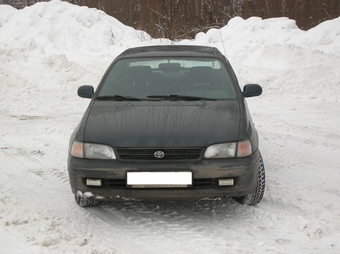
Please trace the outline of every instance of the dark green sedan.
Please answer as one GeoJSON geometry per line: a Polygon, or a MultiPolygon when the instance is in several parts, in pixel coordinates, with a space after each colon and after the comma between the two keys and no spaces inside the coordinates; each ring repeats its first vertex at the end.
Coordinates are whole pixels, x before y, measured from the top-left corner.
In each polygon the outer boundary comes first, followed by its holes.
{"type": "Polygon", "coordinates": [[[92,99],[82,119],[71,136],[69,145],[68,170],[71,187],[77,203],[81,206],[91,206],[103,201],[126,199],[192,199],[226,197],[233,197],[242,204],[255,205],[261,201],[265,187],[265,171],[262,158],[259,150],[258,135],[245,102],[246,97],[259,96],[263,89],[257,84],[248,84],[241,90],[236,77],[229,62],[216,48],[200,46],[189,46],[172,45],[168,46],[151,46],[128,49],[118,56],[109,67],[95,91],[92,86],[82,86],[77,90],[80,97],[92,99]]]}

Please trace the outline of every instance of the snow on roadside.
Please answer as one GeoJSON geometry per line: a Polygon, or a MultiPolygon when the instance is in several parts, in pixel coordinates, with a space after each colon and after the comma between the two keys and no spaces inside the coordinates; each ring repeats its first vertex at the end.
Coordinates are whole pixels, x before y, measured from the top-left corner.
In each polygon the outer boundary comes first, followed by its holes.
{"type": "Polygon", "coordinates": [[[264,97],[275,100],[279,96],[283,99],[291,99],[308,101],[313,100],[320,102],[339,102],[340,76],[338,69],[340,61],[340,17],[331,21],[327,21],[312,29],[307,31],[300,30],[296,25],[294,20],[283,18],[262,19],[255,17],[245,20],[239,17],[235,17],[222,29],[211,29],[206,33],[200,32],[193,41],[185,40],[180,44],[196,44],[214,46],[218,48],[221,52],[225,52],[227,57],[237,72],[241,85],[248,83],[260,83],[264,89],[264,97]]]}
{"type": "Polygon", "coordinates": [[[152,40],[146,33],[127,27],[103,12],[58,1],[37,4],[19,11],[5,5],[0,5],[0,126],[0,243],[4,253],[156,253],[161,249],[166,253],[288,253],[339,253],[340,223],[339,181],[340,177],[339,158],[340,137],[338,131],[340,110],[339,103],[340,75],[338,69],[340,61],[339,18],[325,22],[307,32],[298,29],[294,21],[286,18],[262,19],[254,17],[246,20],[234,18],[225,27],[198,34],[195,40],[185,40],[177,43],[215,46],[227,55],[238,75],[241,86],[247,83],[260,83],[265,91],[261,97],[248,99],[248,103],[260,135],[261,148],[267,171],[267,189],[263,202],[255,207],[241,206],[231,200],[175,202],[124,202],[120,204],[107,204],[93,210],[85,210],[75,204],[69,187],[66,163],[69,136],[81,117],[89,102],[76,96],[77,87],[84,84],[97,85],[103,73],[114,57],[126,48],[133,46],[173,43],[164,39],[152,40]]]}
{"type": "Polygon", "coordinates": [[[54,0],[48,3],[39,3],[21,10],[17,10],[3,4],[0,9],[0,24],[0,42],[2,48],[15,49],[26,49],[30,51],[39,51],[39,53],[48,55],[63,54],[69,59],[79,61],[86,60],[92,58],[110,56],[115,56],[125,49],[133,46],[149,44],[153,41],[159,43],[160,40],[154,40],[145,32],[136,30],[123,24],[116,19],[99,10],[82,6],[82,7],[57,0],[54,0]]]}

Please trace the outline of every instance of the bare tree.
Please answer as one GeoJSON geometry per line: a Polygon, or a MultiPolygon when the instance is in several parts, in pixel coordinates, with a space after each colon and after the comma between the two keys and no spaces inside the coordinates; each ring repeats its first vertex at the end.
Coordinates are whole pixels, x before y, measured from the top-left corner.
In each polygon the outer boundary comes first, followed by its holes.
{"type": "MultiPolygon", "coordinates": [[[[340,16],[340,0],[189,0],[82,0],[64,0],[73,4],[84,5],[100,9],[124,23],[137,29],[146,31],[153,37],[165,37],[173,40],[187,38],[192,38],[200,31],[205,31],[212,27],[220,27],[226,24],[232,17],[239,16],[246,19],[252,16],[258,16],[263,18],[280,17],[287,17],[296,20],[298,26],[303,29],[308,29],[328,19],[336,18],[340,16]]],[[[22,8],[41,1],[50,1],[48,0],[2,0],[2,4],[9,4],[17,8],[22,8]]]]}

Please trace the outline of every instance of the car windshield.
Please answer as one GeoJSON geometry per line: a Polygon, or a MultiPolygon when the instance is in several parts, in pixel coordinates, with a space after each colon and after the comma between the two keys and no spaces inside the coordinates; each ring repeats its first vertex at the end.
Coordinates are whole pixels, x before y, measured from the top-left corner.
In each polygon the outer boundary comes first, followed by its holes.
{"type": "Polygon", "coordinates": [[[122,98],[129,100],[141,99],[160,100],[185,100],[202,99],[219,100],[232,99],[236,97],[235,90],[230,77],[223,64],[218,59],[214,58],[181,57],[168,59],[169,58],[130,58],[118,60],[109,70],[97,95],[97,99],[117,99],[122,100],[122,98]]]}

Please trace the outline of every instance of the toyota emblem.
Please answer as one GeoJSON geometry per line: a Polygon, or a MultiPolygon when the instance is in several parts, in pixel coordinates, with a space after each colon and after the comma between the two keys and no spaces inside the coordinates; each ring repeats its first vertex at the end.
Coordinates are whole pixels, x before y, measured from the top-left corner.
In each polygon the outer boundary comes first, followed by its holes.
{"type": "Polygon", "coordinates": [[[163,158],[165,155],[165,153],[161,151],[157,151],[154,153],[154,157],[158,158],[159,159],[163,158]]]}

